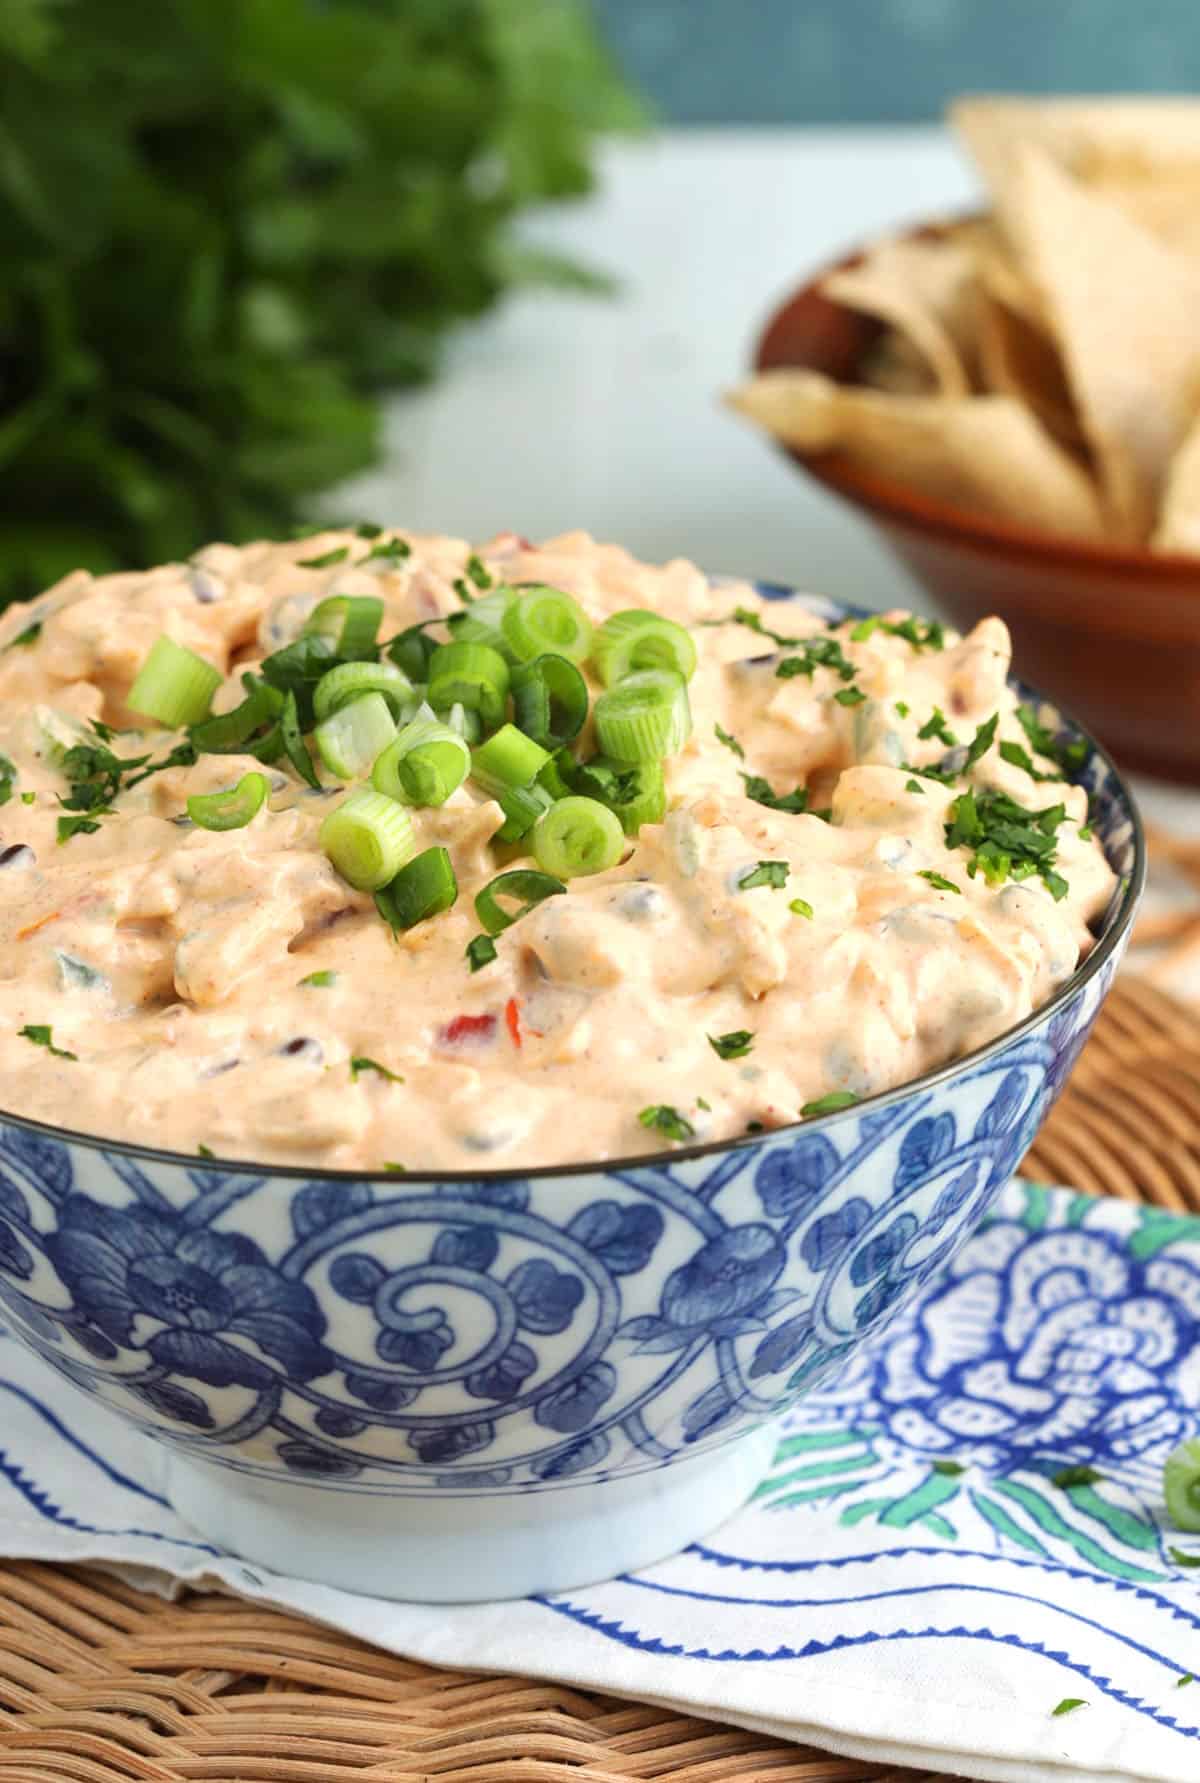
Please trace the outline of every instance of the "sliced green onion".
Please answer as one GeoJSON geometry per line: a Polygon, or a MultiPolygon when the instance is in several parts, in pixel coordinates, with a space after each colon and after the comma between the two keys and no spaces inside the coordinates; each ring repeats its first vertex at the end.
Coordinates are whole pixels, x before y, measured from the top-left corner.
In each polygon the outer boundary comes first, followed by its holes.
{"type": "Polygon", "coordinates": [[[556,800],[569,796],[573,790],[565,776],[567,772],[574,773],[575,763],[568,750],[564,749],[549,757],[536,776],[537,784],[544,788],[556,800]]]}
{"type": "Polygon", "coordinates": [[[435,719],[418,719],[404,726],[375,762],[371,781],[377,790],[402,803],[425,807],[442,805],[465,780],[471,764],[470,752],[464,739],[450,726],[435,719]]]}
{"type": "Polygon", "coordinates": [[[426,625],[429,621],[408,628],[389,641],[384,647],[387,657],[414,682],[422,682],[426,679],[429,661],[438,646],[434,640],[428,636],[426,625]]]}
{"type": "Polygon", "coordinates": [[[471,778],[486,792],[494,796],[511,789],[530,785],[550,758],[547,751],[512,724],[504,725],[472,753],[471,778]]]}
{"type": "Polygon", "coordinates": [[[503,613],[501,627],[505,641],[519,660],[529,660],[550,651],[576,662],[586,659],[592,647],[593,628],[582,608],[568,593],[539,584],[519,591],[503,613]]]}
{"type": "Polygon", "coordinates": [[[224,678],[221,672],[194,652],[162,634],[155,640],[124,701],[130,709],[153,719],[170,730],[202,721],[209,714],[213,695],[224,678]]]}
{"type": "Polygon", "coordinates": [[[451,908],[457,899],[458,886],[449,854],[444,847],[436,846],[423,851],[405,865],[390,883],[376,893],[375,903],[380,913],[393,929],[408,930],[421,921],[451,908]]]}
{"type": "Polygon", "coordinates": [[[687,681],[694,675],[697,663],[696,647],[688,631],[673,621],[646,609],[628,609],[613,615],[604,622],[596,636],[593,649],[593,661],[604,686],[610,687],[636,671],[652,669],[671,669],[687,681]]]}
{"type": "Polygon", "coordinates": [[[573,778],[574,790],[605,805],[618,816],[627,835],[636,836],[644,823],[661,823],[666,814],[667,800],[662,765],[658,760],[636,763],[620,762],[611,757],[599,755],[577,769],[573,778]]]}
{"type": "Polygon", "coordinates": [[[475,935],[464,951],[472,973],[476,972],[497,958],[497,950],[494,940],[486,934],[475,935]]]}
{"type": "Polygon", "coordinates": [[[685,682],[676,672],[669,670],[647,670],[632,674],[597,698],[594,710],[596,730],[602,751],[622,761],[637,762],[660,759],[679,751],[691,731],[691,717],[685,682]]]}
{"type": "Polygon", "coordinates": [[[625,834],[619,818],[605,805],[586,797],[572,796],[555,802],[534,827],[532,845],[534,856],[541,870],[562,879],[602,872],[616,864],[625,848],[625,834]]]}
{"type": "Polygon", "coordinates": [[[395,737],[396,728],[386,700],[380,694],[371,692],[341,708],[316,726],[314,739],[320,758],[330,771],[344,779],[350,779],[366,773],[395,737]]]}
{"type": "Polygon", "coordinates": [[[561,880],[546,873],[529,869],[514,869],[498,875],[475,896],[475,909],[485,933],[493,937],[510,926],[548,897],[566,892],[567,888],[561,880]],[[500,898],[518,900],[518,907],[510,913],[500,906],[500,898]]]}
{"type": "Polygon", "coordinates": [[[454,730],[470,745],[478,743],[482,735],[482,728],[478,712],[467,708],[459,702],[450,707],[445,716],[445,721],[450,728],[454,730]]]}
{"type": "Polygon", "coordinates": [[[507,657],[509,649],[502,630],[502,623],[505,613],[515,598],[515,590],[507,586],[502,586],[476,599],[464,611],[450,615],[446,622],[455,641],[486,644],[507,657]]]}
{"type": "Polygon", "coordinates": [[[278,720],[285,698],[278,690],[248,674],[242,679],[249,695],[236,708],[190,727],[191,740],[201,753],[254,753],[264,762],[273,759],[282,749],[282,741],[278,732],[278,720]],[[263,753],[264,747],[272,752],[263,753]]]}
{"type": "Polygon", "coordinates": [[[1164,1469],[1164,1490],[1168,1514],[1176,1527],[1188,1532],[1200,1532],[1200,1439],[1191,1439],[1177,1446],[1168,1457],[1164,1469]]]}
{"type": "Polygon", "coordinates": [[[428,698],[436,711],[445,711],[457,703],[477,713],[485,730],[494,730],[503,721],[510,680],[508,664],[500,653],[485,643],[455,642],[437,647],[429,664],[428,698]]]}
{"type": "Polygon", "coordinates": [[[306,783],[315,789],[320,788],[320,782],[301,733],[297,694],[294,690],[289,690],[284,697],[284,702],[279,718],[279,730],[284,752],[293,768],[306,783]]]}
{"type": "Polygon", "coordinates": [[[413,853],[413,823],[407,809],[371,788],[363,787],[352,792],[323,822],[318,836],[321,847],[337,871],[356,889],[375,891],[389,883],[413,853]]]}
{"type": "Polygon", "coordinates": [[[263,806],[269,790],[266,775],[252,770],[241,777],[236,785],[208,795],[193,795],[186,800],[187,814],[198,827],[211,831],[226,831],[245,827],[263,806]]]}
{"type": "Polygon", "coordinates": [[[378,693],[386,700],[395,718],[400,718],[413,693],[412,683],[403,671],[390,662],[350,662],[330,669],[317,683],[314,696],[314,708],[317,719],[322,720],[366,693],[378,693]]]}
{"type": "Polygon", "coordinates": [[[525,836],[537,820],[554,802],[551,793],[537,781],[527,787],[514,787],[496,792],[491,795],[500,806],[505,816],[505,821],[496,833],[495,839],[504,843],[514,842],[525,836]]]}
{"type": "Polygon", "coordinates": [[[589,700],[587,685],[578,667],[564,656],[551,651],[517,667],[512,673],[512,691],[516,723],[525,734],[549,749],[556,749],[575,740],[586,718],[589,700]]]}
{"type": "Polygon", "coordinates": [[[303,627],[303,634],[322,636],[331,643],[337,655],[344,660],[364,659],[373,655],[379,628],[384,613],[384,603],[378,597],[341,595],[327,598],[316,606],[303,627]]]}

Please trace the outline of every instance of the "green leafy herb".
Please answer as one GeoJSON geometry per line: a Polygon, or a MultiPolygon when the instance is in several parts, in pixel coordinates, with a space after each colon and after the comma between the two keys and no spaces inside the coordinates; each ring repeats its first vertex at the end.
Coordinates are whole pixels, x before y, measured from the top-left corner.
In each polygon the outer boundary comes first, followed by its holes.
{"type": "Polygon", "coordinates": [[[776,668],[776,677],[787,680],[800,675],[811,679],[817,668],[828,668],[836,672],[843,681],[851,681],[857,673],[855,665],[846,658],[837,638],[819,635],[805,640],[794,640],[800,647],[800,654],[785,657],[776,668]]]}
{"type": "Polygon", "coordinates": [[[964,773],[975,765],[992,746],[994,742],[999,719],[998,712],[977,728],[974,738],[968,747],[963,766],[964,773]]]}
{"type": "Polygon", "coordinates": [[[497,958],[497,947],[492,937],[481,933],[473,938],[467,945],[465,952],[472,973],[476,972],[497,958]]]}
{"type": "Polygon", "coordinates": [[[740,759],[744,759],[744,749],[738,740],[725,730],[719,723],[714,723],[714,733],[718,741],[733,752],[740,759]]]}
{"type": "Polygon", "coordinates": [[[764,777],[742,773],[741,777],[744,783],[746,796],[768,808],[792,814],[802,814],[808,811],[808,795],[806,787],[798,786],[788,795],[775,795],[768,781],[764,777]]]}
{"type": "Polygon", "coordinates": [[[33,1044],[46,1048],[53,1056],[77,1062],[77,1056],[74,1052],[59,1048],[53,1043],[51,1026],[31,1023],[18,1030],[18,1035],[33,1044]]]}
{"type": "MultiPolygon", "coordinates": [[[[25,792],[20,795],[21,802],[26,806],[30,806],[36,803],[36,792],[25,792]]],[[[0,796],[0,803],[5,802],[2,796],[0,796]]],[[[2,783],[0,783],[0,792],[2,792],[2,783]]]]}
{"type": "Polygon", "coordinates": [[[925,790],[915,778],[909,778],[905,784],[905,790],[911,793],[917,794],[925,796],[925,790]]]}
{"type": "Polygon", "coordinates": [[[1052,1485],[1062,1489],[1092,1485],[1103,1480],[1106,1476],[1096,1469],[1086,1465],[1066,1466],[1050,1476],[1052,1485]]]}
{"type": "Polygon", "coordinates": [[[331,970],[320,970],[310,974],[299,981],[300,985],[304,987],[326,988],[330,987],[336,982],[337,974],[331,970]]]}
{"type": "Polygon", "coordinates": [[[370,522],[358,522],[354,529],[356,536],[365,540],[375,540],[381,536],[383,529],[381,525],[370,522]]]}
{"type": "Polygon", "coordinates": [[[765,1130],[765,1124],[760,1120],[751,1120],[746,1124],[745,1131],[746,1135],[753,1135],[761,1133],[765,1130]]]}
{"type": "Polygon", "coordinates": [[[944,714],[939,707],[934,706],[931,716],[919,729],[917,735],[920,740],[929,740],[935,738],[949,748],[956,747],[958,740],[956,734],[949,728],[944,714]]]}
{"type": "Polygon", "coordinates": [[[198,757],[194,746],[189,740],[178,744],[163,758],[155,762],[147,755],[130,758],[118,757],[107,745],[115,734],[107,727],[93,724],[100,741],[79,743],[64,752],[62,771],[69,784],[68,794],[58,795],[60,805],[71,815],[57,819],[57,838],[60,845],[79,833],[92,833],[99,829],[101,818],[112,815],[117,797],[155,774],[176,766],[192,765],[198,757]]]}
{"type": "Polygon", "coordinates": [[[836,703],[846,707],[853,707],[865,702],[867,696],[858,687],[845,687],[836,691],[833,697],[836,703]]]}
{"type": "Polygon", "coordinates": [[[731,616],[706,622],[710,625],[740,624],[781,647],[803,644],[805,640],[792,636],[784,635],[767,628],[758,612],[738,605],[731,616]]]}
{"type": "Polygon", "coordinates": [[[1190,1554],[1176,1547],[1172,1546],[1168,1548],[1169,1557],[1177,1565],[1186,1569],[1200,1568],[1200,1554],[1190,1554]]]}
{"type": "Polygon", "coordinates": [[[947,1459],[935,1459],[932,1463],[933,1472],[948,1477],[954,1477],[963,1474],[966,1470],[963,1464],[947,1459]]]}
{"type": "Polygon", "coordinates": [[[754,1039],[752,1032],[747,1030],[735,1030],[719,1036],[708,1035],[709,1044],[721,1060],[732,1060],[744,1057],[751,1051],[754,1039]]]}
{"type": "Polygon", "coordinates": [[[908,762],[901,762],[901,769],[907,773],[925,779],[932,780],[944,785],[955,785],[960,777],[958,771],[930,766],[919,767],[908,762]]]}
{"type": "Polygon", "coordinates": [[[595,274],[520,237],[513,224],[531,207],[586,192],[593,137],[641,121],[581,0],[341,0],[253,0],[128,5],[128,0],[9,0],[0,8],[4,104],[0,294],[6,374],[0,404],[6,454],[0,501],[0,592],[33,593],[80,563],[98,571],[185,559],[200,541],[285,536],[314,495],[373,462],[382,444],[375,392],[428,380],[449,329],[530,282],[598,288],[595,274]]]}
{"type": "Polygon", "coordinates": [[[197,1148],[197,1152],[199,1156],[206,1159],[210,1159],[214,1158],[215,1154],[211,1148],[203,1143],[198,1143],[197,1148]]]}
{"type": "Polygon", "coordinates": [[[313,558],[298,560],[298,567],[318,569],[329,567],[344,562],[349,554],[349,546],[340,546],[313,558]]]}
{"type": "Polygon", "coordinates": [[[1016,742],[1005,740],[999,744],[999,753],[1004,761],[1023,770],[1031,779],[1038,783],[1061,781],[1064,777],[1059,772],[1043,772],[1037,768],[1027,750],[1016,742]]]}
{"type": "Polygon", "coordinates": [[[364,564],[376,561],[382,561],[395,568],[411,555],[411,547],[403,538],[394,537],[385,541],[374,544],[371,549],[358,563],[364,564]]]}
{"type": "Polygon", "coordinates": [[[1017,706],[1016,715],[1035,753],[1043,756],[1053,761],[1068,774],[1078,769],[1086,759],[1088,748],[1087,741],[1081,737],[1061,744],[1054,733],[1040,723],[1031,707],[1022,704],[1017,706]]]}
{"type": "Polygon", "coordinates": [[[478,589],[487,590],[493,586],[493,578],[477,554],[473,553],[467,558],[466,569],[466,574],[478,589]]]}
{"type": "Polygon", "coordinates": [[[684,1141],[695,1136],[695,1130],[691,1123],[671,1105],[660,1104],[647,1106],[640,1111],[637,1118],[643,1127],[660,1133],[673,1141],[684,1141]]]}
{"type": "Polygon", "coordinates": [[[907,718],[910,714],[911,709],[907,702],[901,701],[897,701],[894,708],[898,716],[902,718],[907,718]]]}
{"type": "Polygon", "coordinates": [[[1051,1712],[1055,1718],[1072,1712],[1086,1705],[1085,1699],[1072,1698],[1067,1697],[1061,1700],[1051,1712]]]}
{"type": "Polygon", "coordinates": [[[17,775],[16,765],[6,756],[0,753],[0,806],[9,802],[12,796],[17,775]]]}
{"type": "Polygon", "coordinates": [[[703,1096],[698,1096],[696,1100],[697,1107],[707,1112],[711,1112],[711,1105],[703,1096]]]}
{"type": "Polygon", "coordinates": [[[981,872],[989,885],[1000,885],[1010,878],[1020,880],[1038,874],[1057,902],[1067,894],[1069,884],[1053,869],[1056,856],[1056,832],[1067,814],[1061,803],[1033,813],[996,789],[961,793],[950,805],[945,831],[947,847],[968,849],[973,855],[966,870],[972,878],[981,872]]]}
{"type": "Polygon", "coordinates": [[[1079,826],[1078,835],[1081,840],[1087,840],[1091,839],[1094,833],[1093,827],[1090,822],[1079,826]]]}
{"type": "Polygon", "coordinates": [[[814,916],[813,906],[806,900],[798,897],[791,900],[788,907],[791,912],[811,920],[814,916]]]}
{"type": "Polygon", "coordinates": [[[403,1077],[393,1072],[372,1058],[364,1056],[359,1056],[351,1058],[350,1067],[352,1081],[356,1081],[361,1074],[367,1072],[376,1073],[389,1081],[402,1083],[405,1081],[403,1077]]]}
{"type": "Polygon", "coordinates": [[[1176,1683],[1176,1688],[1183,1688],[1195,1681],[1195,1675],[1191,1673],[1186,1673],[1179,1678],[1176,1683]]]}
{"type": "Polygon", "coordinates": [[[872,615],[858,623],[850,633],[851,640],[858,642],[865,641],[877,630],[905,639],[918,651],[926,648],[939,651],[943,649],[945,642],[944,627],[938,621],[927,621],[911,616],[900,622],[889,622],[880,615],[872,615]]]}
{"type": "Polygon", "coordinates": [[[404,1175],[408,1174],[408,1167],[401,1163],[392,1161],[385,1161],[382,1167],[385,1172],[396,1175],[404,1175]]]}
{"type": "Polygon", "coordinates": [[[847,1108],[857,1103],[860,1099],[857,1095],[848,1091],[833,1091],[820,1098],[802,1105],[801,1112],[802,1118],[809,1118],[847,1108]]]}
{"type": "Polygon", "coordinates": [[[37,620],[27,626],[12,638],[5,648],[6,652],[16,648],[27,648],[32,646],[38,639],[43,628],[43,621],[37,620]]]}
{"type": "Polygon", "coordinates": [[[772,889],[781,889],[785,886],[790,870],[788,863],[781,861],[764,861],[760,860],[754,868],[748,870],[737,880],[737,888],[744,891],[760,887],[768,887],[772,889]]]}
{"type": "Polygon", "coordinates": [[[961,888],[954,882],[934,871],[929,869],[919,871],[917,875],[925,880],[937,889],[954,893],[961,895],[961,888]]]}

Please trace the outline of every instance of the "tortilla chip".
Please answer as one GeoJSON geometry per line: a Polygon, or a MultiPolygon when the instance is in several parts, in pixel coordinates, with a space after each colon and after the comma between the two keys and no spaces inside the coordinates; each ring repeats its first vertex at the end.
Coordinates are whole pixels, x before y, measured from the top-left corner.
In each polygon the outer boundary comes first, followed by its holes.
{"type": "Polygon", "coordinates": [[[1200,264],[1200,170],[1193,170],[1147,178],[1139,176],[1105,179],[1094,187],[1112,201],[1133,221],[1156,236],[1171,249],[1200,264]]]}
{"type": "Polygon", "coordinates": [[[1081,466],[1046,435],[1023,405],[1005,395],[960,398],[896,396],[856,386],[842,386],[814,371],[781,369],[762,374],[730,395],[731,405],[794,450],[813,455],[837,449],[856,467],[958,508],[1058,534],[1097,539],[1103,535],[1103,517],[1096,490],[1081,466]]]}
{"type": "Polygon", "coordinates": [[[998,197],[1002,223],[1042,296],[1095,464],[1114,536],[1132,544],[1145,540],[1153,527],[1170,461],[1190,426],[1200,399],[1200,287],[1188,264],[1131,221],[1116,206],[1070,177],[1042,150],[1023,147],[998,197]]]}
{"type": "Polygon", "coordinates": [[[1200,555],[1200,421],[1196,421],[1171,466],[1159,521],[1151,542],[1154,550],[1200,555]]]}
{"type": "Polygon", "coordinates": [[[1044,327],[1045,311],[1039,292],[1015,257],[1012,246],[995,220],[989,216],[967,219],[952,226],[953,236],[972,261],[976,282],[983,292],[1036,327],[1044,327]]]}
{"type": "Polygon", "coordinates": [[[981,377],[986,390],[1011,396],[1025,404],[1054,438],[1073,452],[1085,452],[1087,443],[1060,353],[1052,337],[1042,328],[984,292],[979,305],[981,377]]]}
{"type": "Polygon", "coordinates": [[[991,188],[1002,188],[1024,146],[1037,147],[1085,183],[1154,178],[1182,169],[1200,170],[1200,101],[1190,97],[1070,97],[1042,100],[974,94],[951,104],[948,119],[965,143],[991,188]]]}
{"type": "Polygon", "coordinates": [[[928,367],[934,387],[945,396],[965,396],[971,390],[971,367],[974,357],[974,289],[972,260],[959,244],[930,236],[882,240],[868,249],[858,264],[831,273],[822,281],[822,292],[834,301],[883,321],[908,341],[928,367]]]}

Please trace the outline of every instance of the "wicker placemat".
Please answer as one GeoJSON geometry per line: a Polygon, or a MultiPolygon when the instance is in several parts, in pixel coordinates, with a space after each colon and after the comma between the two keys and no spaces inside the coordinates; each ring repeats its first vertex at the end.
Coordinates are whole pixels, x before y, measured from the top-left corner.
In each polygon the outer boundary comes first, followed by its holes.
{"type": "MultiPolygon", "coordinates": [[[[392,1783],[589,1783],[670,1777],[673,1783],[933,1783],[931,1774],[885,1769],[669,1712],[543,1682],[441,1669],[405,1661],[299,1619],[224,1597],[194,1595],[172,1605],[137,1593],[98,1570],[20,1563],[0,1569],[0,1776],[4,1783],[335,1783],[370,1777],[392,1783]]],[[[1200,1213],[1200,1018],[1146,982],[1127,978],[1115,989],[1064,1097],[1026,1162],[1026,1175],[1200,1213]]]]}

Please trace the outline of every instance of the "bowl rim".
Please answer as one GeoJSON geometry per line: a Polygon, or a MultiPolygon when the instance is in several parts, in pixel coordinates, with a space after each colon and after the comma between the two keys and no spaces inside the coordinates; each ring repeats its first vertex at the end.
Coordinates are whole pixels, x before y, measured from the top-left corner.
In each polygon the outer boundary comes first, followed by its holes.
{"type": "MultiPolygon", "coordinates": [[[[1105,543],[1051,533],[975,513],[912,489],[901,481],[865,472],[847,462],[839,451],[806,453],[779,440],[771,443],[831,491],[919,532],[939,535],[989,554],[999,549],[1032,562],[1104,571],[1131,581],[1153,580],[1185,598],[1200,590],[1200,554],[1152,551],[1147,548],[1105,543]]],[[[790,369],[819,369],[807,362],[777,356],[772,342],[795,307],[806,299],[819,301],[832,311],[870,323],[873,319],[825,295],[820,286],[829,275],[858,264],[869,247],[882,239],[937,235],[956,224],[983,219],[992,213],[977,208],[903,223],[867,238],[823,264],[771,309],[754,343],[752,366],[756,373],[790,369]]]]}
{"type": "MultiPolygon", "coordinates": [[[[1037,689],[1020,681],[1021,691],[1057,710],[1064,724],[1089,744],[1088,761],[1098,758],[1105,765],[1130,823],[1134,854],[1131,871],[1118,882],[1117,903],[1098,942],[1052,997],[1012,1027],[976,1049],[847,1108],[751,1134],[618,1157],[502,1169],[388,1171],[319,1167],[189,1154],[52,1125],[0,1108],[0,1132],[9,1125],[37,1136],[99,1152],[221,1176],[246,1175],[302,1181],[365,1182],[391,1185],[472,1184],[565,1178],[666,1167],[759,1147],[769,1140],[827,1130],[834,1125],[894,1105],[898,1100],[936,1087],[995,1056],[1042,1025],[1086,987],[1124,943],[1145,886],[1147,849],[1143,823],[1130,787],[1107,749],[1065,710],[1037,689]]],[[[839,612],[838,624],[867,612],[843,601],[757,579],[754,588],[775,590],[779,598],[818,603],[839,612]]],[[[730,578],[709,577],[716,586],[730,578]]]]}

